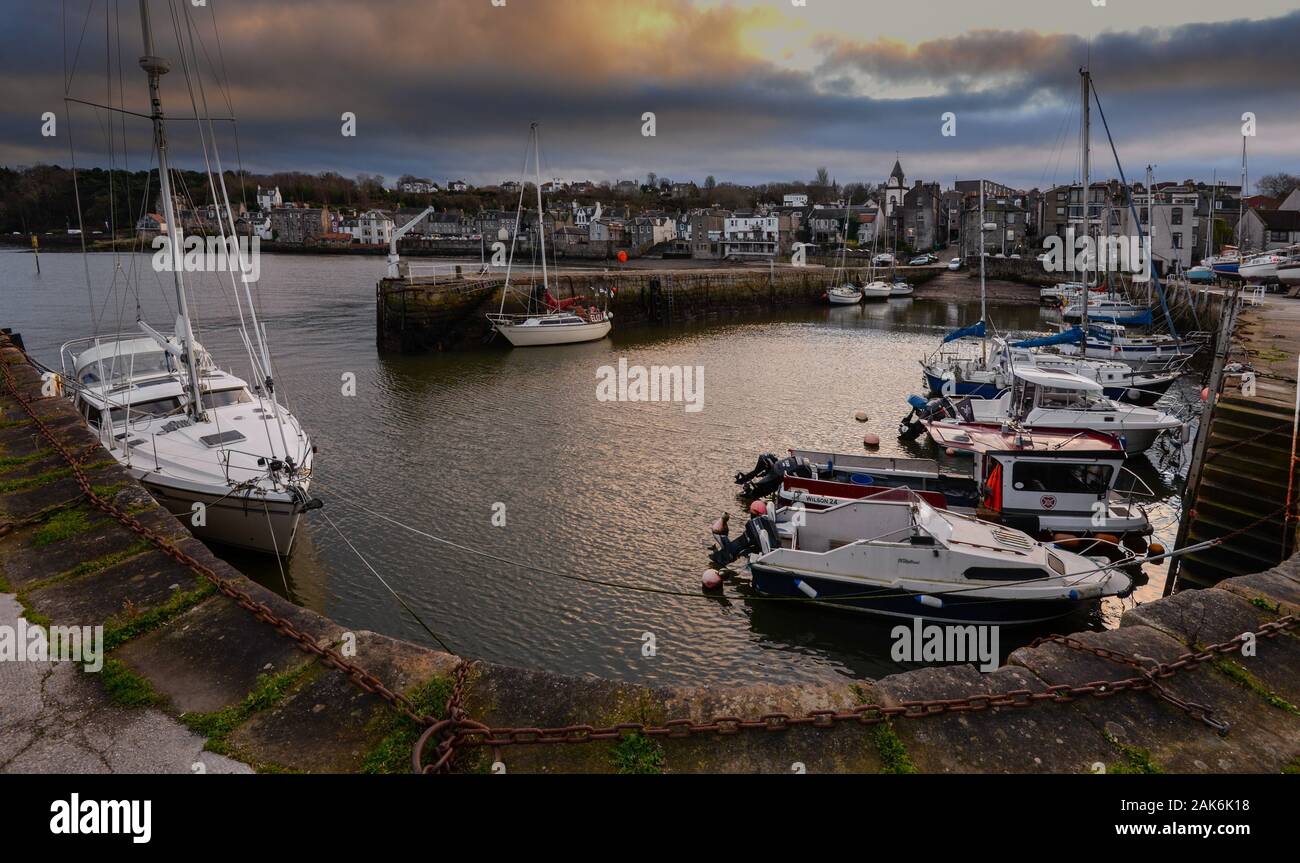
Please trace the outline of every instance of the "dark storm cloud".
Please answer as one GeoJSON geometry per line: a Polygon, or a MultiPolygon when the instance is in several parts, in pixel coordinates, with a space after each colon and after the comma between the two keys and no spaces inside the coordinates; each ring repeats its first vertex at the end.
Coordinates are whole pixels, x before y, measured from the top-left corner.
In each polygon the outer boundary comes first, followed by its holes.
{"type": "MultiPolygon", "coordinates": [[[[330,170],[492,181],[518,173],[528,121],[542,121],[549,173],[570,178],[640,177],[652,170],[677,179],[806,179],[822,164],[840,181],[880,180],[899,150],[910,175],[943,179],[980,172],[1026,186],[1070,177],[1078,66],[1089,57],[1122,157],[1160,163],[1162,176],[1200,175],[1235,158],[1240,113],[1251,110],[1261,117],[1254,172],[1286,167],[1300,115],[1295,83],[1300,73],[1300,13],[1268,20],[1106,33],[1088,43],[1073,35],[988,30],[907,46],[888,40],[862,44],[824,35],[815,45],[823,60],[814,69],[791,69],[760,55],[746,40],[746,28],[774,21],[773,9],[698,9],[687,0],[611,0],[599,3],[510,0],[506,9],[468,0],[346,2],[342,0],[212,1],[208,9],[191,9],[211,113],[225,114],[224,97],[209,72],[223,69],[240,122],[239,142],[244,164],[253,170],[330,170]],[[960,118],[957,138],[940,137],[941,115],[950,110],[960,118]],[[657,112],[658,136],[640,136],[642,112],[657,112]],[[340,113],[358,115],[357,137],[340,136],[340,113]],[[220,46],[210,26],[214,10],[221,25],[220,46]]],[[[136,3],[99,0],[81,37],[87,2],[69,2],[66,23],[55,5],[4,4],[7,26],[0,35],[0,164],[68,161],[68,139],[39,137],[41,112],[63,113],[63,31],[68,35],[67,63],[77,62],[74,96],[105,101],[105,8],[120,22],[126,103],[137,110],[144,106],[136,3]]],[[[104,163],[105,117],[81,107],[73,110],[78,161],[104,163]]],[[[180,67],[163,79],[169,111],[178,117],[193,112],[180,67]]],[[[165,3],[153,2],[160,52],[175,57],[175,36],[165,3]]],[[[191,124],[173,123],[174,148],[185,165],[198,165],[191,124]]],[[[128,120],[133,166],[147,158],[148,124],[128,120]]],[[[223,158],[233,163],[233,140],[223,131],[223,158]]]]}

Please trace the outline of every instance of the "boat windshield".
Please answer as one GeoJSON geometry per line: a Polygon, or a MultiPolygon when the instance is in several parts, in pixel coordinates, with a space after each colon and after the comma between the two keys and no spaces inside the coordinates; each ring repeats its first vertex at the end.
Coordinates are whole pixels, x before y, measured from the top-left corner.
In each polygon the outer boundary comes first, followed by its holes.
{"type": "Polygon", "coordinates": [[[78,381],[84,385],[94,385],[102,383],[114,384],[134,378],[170,372],[165,352],[159,350],[128,353],[117,353],[104,357],[102,361],[102,371],[106,380],[100,381],[101,361],[97,359],[87,363],[78,373],[78,381]]]}
{"type": "Polygon", "coordinates": [[[1017,461],[1012,468],[1012,485],[1016,490],[1042,492],[1053,492],[1061,494],[1086,494],[1099,495],[1105,493],[1110,487],[1115,468],[1111,465],[1099,464],[1081,464],[1017,461]]]}

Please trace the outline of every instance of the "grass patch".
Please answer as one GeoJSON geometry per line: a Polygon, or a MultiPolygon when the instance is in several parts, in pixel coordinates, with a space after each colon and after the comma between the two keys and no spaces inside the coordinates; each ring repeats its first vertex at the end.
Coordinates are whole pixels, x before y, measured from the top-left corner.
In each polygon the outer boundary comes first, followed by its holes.
{"type": "Polygon", "coordinates": [[[18,456],[8,456],[0,457],[0,473],[5,473],[17,467],[23,466],[39,460],[52,454],[51,450],[41,450],[26,455],[18,456]]]}
{"type": "Polygon", "coordinates": [[[1105,738],[1121,755],[1122,760],[1114,764],[1107,764],[1107,772],[1114,774],[1159,774],[1163,772],[1153,761],[1148,750],[1123,743],[1109,733],[1105,733],[1105,738]]]}
{"type": "Polygon", "coordinates": [[[96,675],[113,704],[128,707],[140,707],[159,704],[164,700],[154,689],[147,679],[132,670],[119,660],[110,658],[105,660],[102,668],[96,675]]]}
{"type": "Polygon", "coordinates": [[[49,470],[37,475],[0,481],[0,494],[6,494],[27,491],[43,487],[72,475],[72,469],[68,466],[49,470]]]}
{"type": "Polygon", "coordinates": [[[232,749],[228,741],[229,735],[253,714],[275,706],[302,679],[318,667],[308,662],[296,668],[273,674],[259,675],[253,688],[241,702],[216,712],[182,714],[179,718],[189,729],[209,739],[204,749],[228,756],[232,755],[232,749]]]}
{"type": "Polygon", "coordinates": [[[1300,715],[1300,709],[1267,688],[1245,668],[1236,662],[1228,659],[1220,659],[1215,661],[1215,667],[1239,685],[1260,697],[1270,705],[1294,715],[1300,715]]]}
{"type": "Polygon", "coordinates": [[[196,605],[214,592],[216,588],[209,582],[205,581],[191,591],[174,591],[167,601],[160,605],[141,611],[131,608],[110,618],[105,625],[105,649],[110,651],[133,638],[158,627],[196,605]]]}
{"type": "Polygon", "coordinates": [[[1276,614],[1281,614],[1281,602],[1271,602],[1263,596],[1256,596],[1250,600],[1251,604],[1257,608],[1276,614]]]}
{"type": "MultiPolygon", "coordinates": [[[[395,710],[386,709],[382,715],[371,724],[381,735],[381,739],[368,753],[361,768],[362,773],[410,773],[412,750],[424,728],[395,710]]],[[[451,677],[436,677],[405,693],[415,706],[417,713],[442,719],[452,689],[451,677]]]]}
{"type": "Polygon", "coordinates": [[[59,577],[60,579],[67,578],[73,578],[92,573],[101,571],[138,555],[152,547],[152,543],[142,540],[123,550],[107,554],[79,564],[59,577]]]}
{"type": "Polygon", "coordinates": [[[32,544],[39,547],[62,541],[90,529],[90,523],[85,511],[80,509],[71,509],[57,512],[45,521],[32,535],[32,544]]]}
{"type": "Polygon", "coordinates": [[[1300,775],[1300,756],[1283,766],[1282,773],[1290,775],[1300,775]]]}
{"type": "Polygon", "coordinates": [[[619,774],[659,774],[663,772],[664,751],[658,742],[638,733],[633,733],[626,736],[611,748],[610,755],[611,762],[619,774]]]}
{"type": "Polygon", "coordinates": [[[918,772],[909,755],[905,745],[894,729],[891,722],[887,721],[874,726],[872,733],[875,745],[882,761],[882,771],[891,774],[914,774],[918,772]]]}

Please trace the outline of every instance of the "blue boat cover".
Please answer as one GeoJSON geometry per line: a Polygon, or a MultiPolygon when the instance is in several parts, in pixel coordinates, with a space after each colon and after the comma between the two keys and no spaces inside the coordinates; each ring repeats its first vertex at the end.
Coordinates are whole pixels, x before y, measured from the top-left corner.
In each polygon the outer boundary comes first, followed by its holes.
{"type": "Polygon", "coordinates": [[[968,337],[983,338],[986,334],[985,322],[982,320],[973,325],[951,331],[943,338],[942,343],[947,343],[954,340],[968,337]]]}
{"type": "Polygon", "coordinates": [[[1090,319],[1112,322],[1120,325],[1131,326],[1150,326],[1153,322],[1153,317],[1150,309],[1147,309],[1135,315],[1131,315],[1126,317],[1103,313],[1089,315],[1090,319]]]}
{"type": "Polygon", "coordinates": [[[1022,348],[1030,348],[1077,342],[1081,339],[1081,330],[1078,325],[1059,333],[1049,336],[1034,338],[1013,343],[1011,347],[1022,348]]]}

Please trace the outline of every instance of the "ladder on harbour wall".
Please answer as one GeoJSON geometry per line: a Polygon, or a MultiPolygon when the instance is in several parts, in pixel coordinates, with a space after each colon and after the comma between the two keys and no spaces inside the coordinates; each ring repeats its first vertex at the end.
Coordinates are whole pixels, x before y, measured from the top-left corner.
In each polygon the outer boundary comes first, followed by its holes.
{"type": "Polygon", "coordinates": [[[675,315],[675,292],[671,275],[653,277],[648,284],[648,295],[645,299],[646,311],[651,322],[656,324],[671,323],[675,315]]]}
{"type": "MultiPolygon", "coordinates": [[[[1178,589],[1211,586],[1224,579],[1259,572],[1276,566],[1297,550],[1297,536],[1294,528],[1300,485],[1293,482],[1293,438],[1296,420],[1295,408],[1280,391],[1264,398],[1262,382],[1256,382],[1256,394],[1244,392],[1238,383],[1222,384],[1222,372],[1228,354],[1220,344],[1210,382],[1210,392],[1221,392],[1203,417],[1188,481],[1189,494],[1184,499],[1184,514],[1176,548],[1227,537],[1222,544],[1187,555],[1171,564],[1167,594],[1176,578],[1178,589]]],[[[1228,321],[1221,321],[1220,339],[1232,340],[1235,296],[1223,308],[1228,321]]]]}

